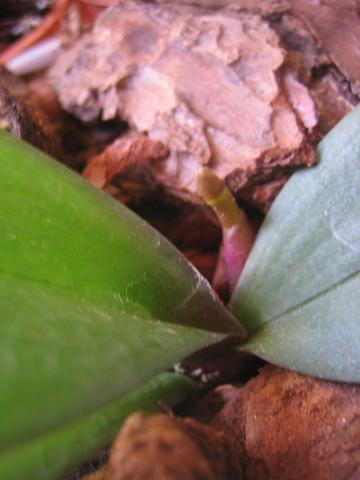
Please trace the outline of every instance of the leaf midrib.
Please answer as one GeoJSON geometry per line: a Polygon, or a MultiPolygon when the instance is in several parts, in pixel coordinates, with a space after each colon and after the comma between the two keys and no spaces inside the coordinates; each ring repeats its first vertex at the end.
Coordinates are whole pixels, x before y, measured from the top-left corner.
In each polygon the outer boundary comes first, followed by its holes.
{"type": "Polygon", "coordinates": [[[280,320],[284,317],[289,315],[298,310],[299,310],[312,302],[326,295],[333,290],[341,286],[359,274],[360,270],[359,269],[351,273],[336,283],[335,283],[312,296],[301,302],[295,305],[267,320],[257,329],[251,334],[247,340],[250,340],[253,336],[257,335],[260,331],[265,330],[270,323],[274,323],[280,320]]]}
{"type": "MultiPolygon", "coordinates": [[[[44,286],[62,292],[66,292],[70,296],[86,298],[88,300],[88,304],[92,304],[97,307],[107,308],[101,303],[105,299],[112,299],[112,303],[116,308],[117,302],[113,300],[113,296],[99,291],[97,295],[87,293],[72,287],[68,287],[64,285],[54,284],[42,279],[37,279],[24,275],[18,273],[20,272],[13,272],[5,271],[0,269],[0,276],[6,276],[35,285],[44,286]]],[[[148,315],[148,320],[156,322],[158,319],[152,315],[150,311],[143,305],[132,300],[128,305],[138,306],[148,315]]],[[[134,319],[139,318],[143,318],[132,311],[129,312],[134,319]]],[[[176,325],[181,325],[180,323],[176,323],[176,325]]],[[[166,320],[160,320],[164,322],[166,320]]]]}

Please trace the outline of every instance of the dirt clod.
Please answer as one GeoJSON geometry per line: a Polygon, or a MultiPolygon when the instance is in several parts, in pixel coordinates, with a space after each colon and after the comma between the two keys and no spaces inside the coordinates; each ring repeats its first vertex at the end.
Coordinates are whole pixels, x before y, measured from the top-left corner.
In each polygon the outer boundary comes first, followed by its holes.
{"type": "Polygon", "coordinates": [[[180,479],[195,480],[219,480],[225,478],[235,478],[241,480],[242,476],[235,458],[231,457],[225,437],[221,432],[215,432],[209,427],[190,419],[181,419],[167,416],[163,414],[148,415],[137,413],[128,418],[112,448],[108,468],[109,480],[176,480],[180,479]]]}
{"type": "Polygon", "coordinates": [[[244,463],[246,480],[305,480],[358,479],[360,474],[360,387],[355,385],[338,384],[319,380],[282,369],[269,366],[263,369],[257,377],[252,380],[243,388],[234,393],[210,423],[216,429],[227,433],[227,438],[233,438],[233,446],[244,463]]]}

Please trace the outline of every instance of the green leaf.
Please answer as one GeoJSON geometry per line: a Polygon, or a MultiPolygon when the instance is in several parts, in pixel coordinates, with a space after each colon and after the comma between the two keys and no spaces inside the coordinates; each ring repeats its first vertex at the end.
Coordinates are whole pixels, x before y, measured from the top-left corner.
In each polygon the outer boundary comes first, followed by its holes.
{"type": "Polygon", "coordinates": [[[266,218],[232,299],[231,309],[252,334],[244,346],[244,350],[254,353],[271,362],[306,373],[335,380],[354,382],[360,381],[360,213],[360,108],[356,108],[325,137],[318,147],[320,163],[314,168],[296,173],[291,179],[275,201],[266,218]]]}
{"type": "Polygon", "coordinates": [[[70,466],[75,466],[97,450],[99,446],[108,444],[116,434],[120,424],[125,418],[135,410],[151,412],[159,410],[159,400],[163,404],[170,405],[196,391],[196,384],[184,376],[163,372],[135,391],[75,421],[34,437],[23,444],[16,445],[0,454],[0,477],[7,480],[38,479],[58,478],[68,470],[70,466]]]}
{"type": "MultiPolygon", "coordinates": [[[[210,330],[218,332],[241,331],[239,324],[215,299],[208,284],[172,246],[154,230],[125,208],[101,192],[94,189],[78,176],[33,148],[15,139],[4,132],[0,132],[0,452],[0,478],[19,480],[31,478],[42,480],[54,478],[109,439],[116,427],[112,421],[139,405],[126,396],[156,375],[195,350],[220,340],[224,335],[205,331],[210,330]],[[92,425],[93,415],[99,419],[101,434],[92,425]],[[92,439],[80,439],[80,431],[86,432],[92,439]]],[[[156,385],[141,391],[141,405],[153,406],[162,395],[180,397],[189,390],[189,382],[169,379],[168,387],[156,385]]]]}

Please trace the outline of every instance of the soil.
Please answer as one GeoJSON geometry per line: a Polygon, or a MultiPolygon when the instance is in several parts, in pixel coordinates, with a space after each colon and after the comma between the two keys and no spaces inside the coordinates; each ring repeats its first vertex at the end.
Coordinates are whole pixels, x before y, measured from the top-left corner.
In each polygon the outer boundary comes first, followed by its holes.
{"type": "Polygon", "coordinates": [[[136,413],[127,418],[111,448],[109,460],[102,473],[105,478],[111,480],[140,479],[173,480],[177,479],[202,480],[222,479],[227,480],[297,480],[358,479],[360,472],[360,387],[353,385],[344,385],[318,380],[279,368],[268,366],[261,369],[258,375],[241,388],[230,385],[219,386],[196,402],[190,402],[186,418],[159,414],[148,415],[136,413]]]}

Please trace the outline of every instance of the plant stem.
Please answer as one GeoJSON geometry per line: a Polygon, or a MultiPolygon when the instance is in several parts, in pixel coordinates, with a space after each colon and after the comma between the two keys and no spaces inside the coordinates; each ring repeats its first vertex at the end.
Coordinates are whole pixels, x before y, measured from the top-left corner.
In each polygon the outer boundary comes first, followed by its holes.
{"type": "Polygon", "coordinates": [[[211,206],[218,218],[222,228],[223,236],[222,254],[231,292],[234,290],[244,266],[255,239],[255,234],[243,210],[238,206],[234,197],[223,181],[214,173],[210,170],[205,168],[199,171],[197,178],[197,189],[198,193],[203,199],[207,205],[211,206]]]}

